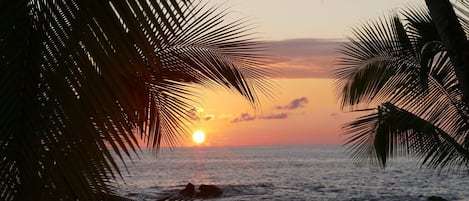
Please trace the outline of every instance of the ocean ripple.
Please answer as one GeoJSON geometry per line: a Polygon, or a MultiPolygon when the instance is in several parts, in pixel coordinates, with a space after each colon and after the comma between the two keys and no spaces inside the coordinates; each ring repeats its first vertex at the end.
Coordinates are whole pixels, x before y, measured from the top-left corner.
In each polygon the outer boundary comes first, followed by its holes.
{"type": "Polygon", "coordinates": [[[449,200],[469,200],[469,192],[467,188],[469,174],[464,171],[454,171],[440,172],[423,169],[419,169],[419,164],[411,159],[407,158],[402,158],[392,161],[385,170],[364,165],[353,164],[345,152],[345,148],[338,146],[313,146],[309,147],[251,147],[229,148],[181,148],[174,151],[163,150],[157,158],[149,153],[140,155],[141,160],[134,161],[134,166],[129,160],[129,173],[124,176],[124,181],[117,180],[117,191],[123,196],[137,200],[155,200],[168,195],[177,194],[189,182],[195,185],[208,184],[215,185],[223,190],[224,194],[215,200],[233,201],[238,200],[299,200],[370,201],[374,200],[385,201],[403,200],[414,201],[424,201],[430,196],[439,196],[449,200]]]}

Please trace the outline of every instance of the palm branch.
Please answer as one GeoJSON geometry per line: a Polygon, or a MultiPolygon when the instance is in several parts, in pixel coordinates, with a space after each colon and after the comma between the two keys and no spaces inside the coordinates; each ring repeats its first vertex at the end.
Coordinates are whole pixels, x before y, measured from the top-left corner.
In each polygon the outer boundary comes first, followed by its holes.
{"type": "Polygon", "coordinates": [[[343,56],[340,61],[339,67],[335,72],[336,84],[342,104],[342,108],[357,111],[375,109],[376,113],[367,115],[345,125],[344,135],[349,136],[347,143],[354,158],[367,158],[378,163],[384,167],[389,158],[397,154],[413,154],[423,159],[423,164],[433,167],[445,167],[453,164],[466,165],[469,158],[467,146],[468,124],[469,126],[467,106],[462,102],[462,94],[450,60],[427,11],[414,7],[401,13],[366,24],[359,28],[354,30],[355,38],[345,44],[340,52],[343,56]]]}
{"type": "Polygon", "coordinates": [[[111,182],[121,174],[112,153],[122,159],[138,149],[137,137],[143,137],[151,147],[158,148],[162,142],[173,146],[187,129],[187,114],[191,101],[197,98],[192,89],[198,86],[221,86],[239,92],[255,105],[257,100],[257,90],[268,89],[268,83],[261,80],[268,72],[258,70],[263,61],[262,46],[254,39],[245,23],[228,23],[223,20],[227,12],[198,3],[182,0],[141,1],[45,1],[7,1],[0,3],[2,22],[0,26],[0,64],[3,70],[0,76],[1,84],[0,150],[2,158],[0,178],[1,182],[0,200],[99,200],[101,193],[112,193],[111,182]]]}

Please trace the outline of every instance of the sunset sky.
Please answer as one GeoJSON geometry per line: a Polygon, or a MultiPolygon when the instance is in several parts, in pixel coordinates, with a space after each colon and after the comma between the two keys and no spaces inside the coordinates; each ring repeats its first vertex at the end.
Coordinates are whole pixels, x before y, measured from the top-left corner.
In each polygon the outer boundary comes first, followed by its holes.
{"type": "Polygon", "coordinates": [[[261,39],[265,40],[274,61],[270,66],[279,72],[277,77],[272,82],[278,86],[274,93],[275,99],[261,98],[262,107],[256,110],[250,106],[248,102],[238,95],[222,89],[202,89],[200,105],[194,105],[193,113],[197,129],[204,131],[207,135],[204,143],[196,145],[189,136],[181,146],[229,146],[275,145],[337,144],[343,144],[345,138],[340,135],[342,125],[358,115],[345,113],[340,110],[335,91],[332,86],[333,82],[330,78],[330,73],[334,66],[334,62],[337,57],[337,50],[346,37],[351,36],[351,28],[364,22],[390,13],[397,8],[407,5],[423,5],[423,1],[407,0],[296,0],[289,1],[275,0],[214,0],[210,3],[215,5],[222,4],[232,12],[227,20],[238,19],[246,16],[255,27],[261,39]]]}

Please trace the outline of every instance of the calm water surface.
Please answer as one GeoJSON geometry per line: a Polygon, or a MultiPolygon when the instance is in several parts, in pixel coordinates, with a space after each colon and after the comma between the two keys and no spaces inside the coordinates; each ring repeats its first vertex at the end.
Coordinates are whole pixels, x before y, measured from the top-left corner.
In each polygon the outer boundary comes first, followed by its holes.
{"type": "Polygon", "coordinates": [[[335,200],[341,201],[362,200],[425,200],[430,196],[435,195],[451,200],[464,200],[469,201],[469,174],[464,171],[444,171],[440,173],[419,168],[419,164],[407,158],[392,161],[384,171],[370,166],[353,164],[342,146],[322,146],[292,147],[249,147],[227,148],[179,148],[173,151],[162,150],[157,158],[153,155],[146,152],[140,154],[140,159],[134,157],[134,162],[126,162],[130,173],[124,173],[124,181],[118,181],[118,191],[121,195],[137,200],[154,200],[170,193],[176,193],[189,182],[197,186],[201,184],[213,184],[221,188],[224,192],[223,196],[214,200],[232,201],[239,200],[335,200]]]}

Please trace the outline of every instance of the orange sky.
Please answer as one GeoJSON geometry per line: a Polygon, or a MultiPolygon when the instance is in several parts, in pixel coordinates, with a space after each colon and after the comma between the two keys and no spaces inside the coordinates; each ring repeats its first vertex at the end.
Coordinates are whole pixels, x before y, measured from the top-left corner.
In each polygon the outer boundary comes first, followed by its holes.
{"type": "Polygon", "coordinates": [[[221,89],[201,89],[202,97],[201,104],[195,106],[200,119],[196,123],[196,128],[206,132],[206,141],[200,145],[196,145],[189,136],[182,142],[181,146],[233,146],[266,145],[334,144],[343,144],[345,138],[340,135],[342,125],[358,116],[357,114],[344,113],[340,110],[330,76],[331,71],[334,67],[334,63],[338,55],[337,50],[347,36],[351,36],[351,28],[371,19],[390,13],[397,7],[410,4],[419,4],[423,1],[407,0],[356,0],[352,1],[336,0],[303,0],[287,1],[265,0],[212,0],[211,4],[223,4],[233,11],[228,20],[246,16],[253,21],[261,39],[265,40],[274,61],[270,66],[280,73],[273,82],[279,86],[274,95],[278,98],[274,100],[261,99],[262,108],[255,110],[241,97],[221,89]]]}
{"type": "MultiPolygon", "coordinates": [[[[200,120],[196,121],[196,129],[204,130],[207,136],[206,142],[198,146],[236,146],[259,145],[288,145],[311,144],[341,144],[343,140],[338,134],[343,123],[351,119],[355,115],[342,113],[336,103],[335,94],[332,89],[332,80],[324,78],[302,78],[300,79],[280,79],[273,81],[279,86],[275,94],[278,98],[272,101],[265,98],[261,99],[262,107],[256,110],[245,100],[241,97],[221,89],[204,89],[202,93],[203,100],[196,110],[200,120]]],[[[183,146],[196,146],[189,137],[183,146]]]]}

